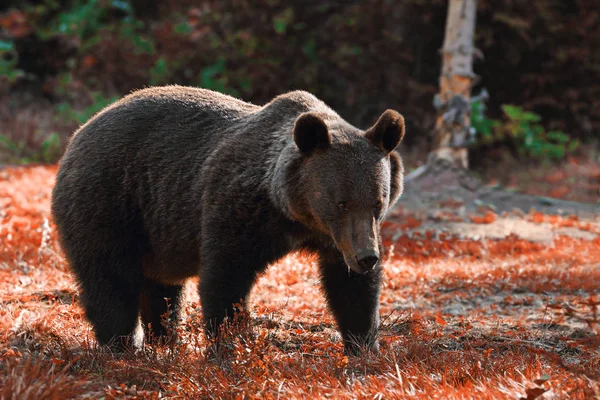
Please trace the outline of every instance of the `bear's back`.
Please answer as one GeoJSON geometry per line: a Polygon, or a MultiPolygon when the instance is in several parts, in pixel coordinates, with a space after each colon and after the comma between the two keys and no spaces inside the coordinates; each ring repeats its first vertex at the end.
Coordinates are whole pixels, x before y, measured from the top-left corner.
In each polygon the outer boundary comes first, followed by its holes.
{"type": "Polygon", "coordinates": [[[236,119],[256,112],[260,107],[240,100],[224,94],[206,89],[175,85],[153,87],[139,90],[132,93],[115,103],[113,107],[117,107],[131,105],[138,108],[144,108],[150,110],[157,111],[161,114],[167,112],[173,113],[177,116],[186,116],[191,112],[195,113],[200,112],[205,115],[214,114],[214,117],[219,117],[227,119],[236,119]]]}
{"type": "Polygon", "coordinates": [[[294,91],[278,96],[262,107],[243,102],[229,96],[207,90],[178,86],[167,86],[144,89],[133,93],[101,111],[75,133],[61,162],[53,198],[53,212],[62,232],[70,227],[92,223],[102,226],[113,224],[117,226],[127,221],[144,237],[150,247],[155,248],[154,260],[157,265],[174,261],[182,266],[195,264],[198,255],[188,250],[199,249],[203,193],[210,190],[213,199],[241,197],[250,191],[260,198],[259,187],[266,187],[270,181],[268,173],[274,166],[282,149],[293,142],[292,131],[295,119],[304,111],[332,112],[319,100],[308,92],[294,91]]]}
{"type": "Polygon", "coordinates": [[[66,165],[73,164],[84,164],[88,167],[96,162],[103,165],[110,165],[114,168],[121,169],[130,166],[134,169],[165,164],[176,167],[189,162],[192,158],[196,160],[204,158],[230,133],[235,131],[235,125],[260,110],[259,106],[253,105],[223,94],[203,89],[173,85],[143,89],[132,93],[102,110],[78,129],[72,137],[62,162],[66,165]]]}

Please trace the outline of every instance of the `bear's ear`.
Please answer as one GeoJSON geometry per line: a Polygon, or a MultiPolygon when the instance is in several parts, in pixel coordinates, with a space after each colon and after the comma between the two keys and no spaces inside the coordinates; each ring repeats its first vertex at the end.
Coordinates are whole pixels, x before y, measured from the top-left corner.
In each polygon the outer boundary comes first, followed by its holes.
{"type": "Polygon", "coordinates": [[[365,132],[365,137],[371,141],[376,146],[382,149],[387,154],[396,148],[403,138],[405,131],[404,117],[396,111],[388,109],[381,115],[375,125],[365,132]]]}
{"type": "Polygon", "coordinates": [[[293,134],[295,142],[301,152],[307,155],[311,154],[316,150],[327,150],[331,145],[331,138],[325,121],[317,115],[313,113],[303,113],[298,118],[295,123],[293,134]]]}

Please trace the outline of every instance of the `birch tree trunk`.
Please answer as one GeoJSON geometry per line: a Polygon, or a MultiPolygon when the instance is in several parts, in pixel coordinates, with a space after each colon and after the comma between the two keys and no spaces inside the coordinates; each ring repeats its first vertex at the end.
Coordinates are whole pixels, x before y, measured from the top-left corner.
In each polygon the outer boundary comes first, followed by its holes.
{"type": "Polygon", "coordinates": [[[467,148],[472,137],[470,125],[470,105],[471,89],[477,76],[473,73],[472,64],[475,51],[474,44],[474,35],[477,0],[449,0],[445,36],[442,52],[442,71],[440,77],[440,91],[434,101],[438,114],[435,130],[435,143],[434,158],[446,160],[457,166],[468,168],[468,155],[467,148]]]}

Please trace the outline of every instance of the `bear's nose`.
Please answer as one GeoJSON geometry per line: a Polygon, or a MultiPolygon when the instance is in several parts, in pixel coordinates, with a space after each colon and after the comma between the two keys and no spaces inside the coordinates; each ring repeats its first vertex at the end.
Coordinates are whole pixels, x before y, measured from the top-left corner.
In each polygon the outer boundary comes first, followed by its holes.
{"type": "Polygon", "coordinates": [[[376,265],[379,260],[379,256],[373,250],[367,250],[369,251],[359,252],[356,257],[358,263],[361,270],[366,271],[370,270],[376,265]]]}

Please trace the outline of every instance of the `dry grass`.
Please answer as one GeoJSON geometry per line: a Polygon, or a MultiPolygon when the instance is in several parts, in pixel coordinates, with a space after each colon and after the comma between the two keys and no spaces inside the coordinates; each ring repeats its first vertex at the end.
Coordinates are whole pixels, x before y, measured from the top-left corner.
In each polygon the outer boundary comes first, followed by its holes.
{"type": "MultiPolygon", "coordinates": [[[[385,236],[390,250],[382,299],[381,354],[348,359],[320,292],[313,259],[295,254],[272,266],[254,288],[251,301],[252,331],[232,335],[229,355],[216,362],[207,360],[204,354],[206,344],[200,328],[201,311],[191,283],[185,323],[177,328],[180,340],[171,346],[147,347],[136,354],[115,355],[97,347],[78,303],[77,290],[59,250],[49,214],[49,198],[54,179],[55,167],[31,167],[0,170],[0,399],[135,398],[398,398],[490,399],[503,398],[566,398],[579,399],[600,397],[600,323],[598,316],[600,293],[600,238],[590,242],[561,236],[550,245],[530,243],[514,236],[501,240],[469,241],[429,233],[422,236],[402,236],[392,242],[393,233],[389,227],[385,236]]],[[[563,227],[584,222],[532,214],[526,218],[563,227]]]]}

